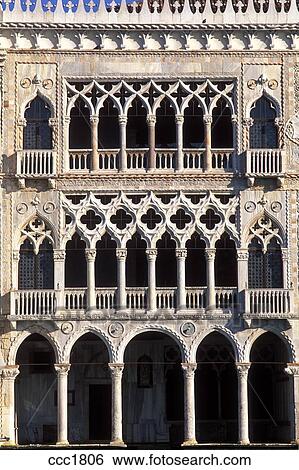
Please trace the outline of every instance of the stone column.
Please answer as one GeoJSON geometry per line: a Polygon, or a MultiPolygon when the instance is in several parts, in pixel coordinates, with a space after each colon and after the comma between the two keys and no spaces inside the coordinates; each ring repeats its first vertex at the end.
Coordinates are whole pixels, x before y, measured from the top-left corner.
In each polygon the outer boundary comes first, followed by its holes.
{"type": "Polygon", "coordinates": [[[96,309],[96,305],[95,284],[95,265],[96,253],[96,249],[89,248],[85,248],[85,255],[87,263],[87,306],[88,310],[92,310],[96,309]]]}
{"type": "Polygon", "coordinates": [[[117,310],[126,310],[126,264],[127,248],[116,248],[117,266],[117,310]]]}
{"type": "Polygon", "coordinates": [[[120,138],[120,142],[119,163],[119,168],[122,172],[127,170],[127,163],[126,142],[126,132],[127,116],[125,115],[119,115],[118,118],[119,122],[120,138]]]}
{"type": "Polygon", "coordinates": [[[213,310],[216,308],[215,289],[215,259],[216,249],[212,248],[206,248],[205,253],[206,260],[207,264],[207,292],[206,309],[209,310],[213,310]]]}
{"type": "Polygon", "coordinates": [[[177,310],[181,310],[186,309],[186,296],[185,275],[185,262],[187,255],[187,249],[176,249],[177,267],[177,310]]]}
{"type": "Polygon", "coordinates": [[[149,147],[148,156],[148,164],[147,166],[148,170],[152,170],[156,168],[156,161],[155,140],[155,132],[156,116],[154,115],[149,114],[148,116],[147,114],[148,134],[148,143],[149,147]]]}
{"type": "Polygon", "coordinates": [[[292,399],[290,399],[290,409],[292,416],[291,418],[293,431],[292,434],[292,441],[298,445],[299,445],[299,363],[290,363],[284,371],[293,379],[292,382],[293,389],[292,392],[292,399]]]}
{"type": "Polygon", "coordinates": [[[112,382],[112,428],[111,445],[120,446],[125,446],[122,435],[122,376],[124,367],[124,363],[108,363],[111,372],[112,382]]]}
{"type": "Polygon", "coordinates": [[[98,129],[99,117],[97,116],[90,116],[91,130],[92,151],[91,160],[91,169],[96,172],[99,168],[99,164],[98,145],[98,129]]]}
{"type": "Polygon", "coordinates": [[[151,249],[146,249],[147,260],[148,266],[148,279],[147,302],[147,309],[151,311],[157,310],[156,309],[156,267],[157,249],[153,249],[149,248],[151,249]]]}
{"type": "Polygon", "coordinates": [[[64,298],[65,276],[65,250],[59,249],[53,249],[54,271],[54,286],[56,298],[56,305],[55,312],[56,314],[64,310],[65,306],[64,298]]]}
{"type": "Polygon", "coordinates": [[[205,170],[208,172],[212,170],[212,161],[211,140],[211,134],[212,116],[210,115],[205,115],[203,116],[204,126],[204,134],[205,154],[205,170]]]}
{"type": "Polygon", "coordinates": [[[197,363],[182,363],[182,367],[184,376],[184,441],[182,446],[191,446],[197,444],[196,435],[196,428],[195,405],[194,380],[195,376],[195,371],[197,367],[197,363]]]}
{"type": "Polygon", "coordinates": [[[70,116],[64,116],[63,126],[64,138],[64,161],[63,168],[66,172],[69,171],[70,167],[69,154],[70,145],[69,138],[69,131],[70,123],[71,119],[70,116]]]}
{"type": "Polygon", "coordinates": [[[54,367],[57,374],[57,445],[68,445],[68,381],[68,373],[70,369],[70,364],[54,364],[54,367]]]}
{"type": "Polygon", "coordinates": [[[15,380],[19,372],[19,365],[10,365],[12,366],[7,366],[1,370],[0,369],[0,374],[2,382],[2,402],[3,406],[2,415],[2,431],[3,437],[7,438],[7,441],[0,444],[1,445],[16,445],[17,441],[16,431],[15,424],[15,380]]]}
{"type": "Polygon", "coordinates": [[[14,290],[18,290],[18,269],[20,257],[20,253],[19,250],[13,250],[12,265],[12,283],[11,288],[14,290]]]}
{"type": "Polygon", "coordinates": [[[283,274],[283,287],[284,289],[288,289],[289,288],[288,283],[288,262],[289,264],[288,249],[286,248],[282,248],[281,250],[282,256],[283,274]]]}
{"type": "Polygon", "coordinates": [[[176,170],[181,172],[184,168],[184,164],[183,145],[183,130],[184,116],[182,115],[177,115],[175,116],[176,128],[177,145],[176,162],[176,170]]]}
{"type": "Polygon", "coordinates": [[[249,438],[249,429],[248,406],[248,374],[250,367],[250,363],[237,363],[236,366],[238,378],[238,417],[239,429],[238,433],[239,437],[239,443],[243,445],[247,445],[250,443],[249,438]]]}
{"type": "Polygon", "coordinates": [[[248,285],[248,262],[249,254],[247,249],[237,248],[237,255],[238,277],[238,306],[239,312],[244,311],[245,307],[245,291],[248,285]]]}

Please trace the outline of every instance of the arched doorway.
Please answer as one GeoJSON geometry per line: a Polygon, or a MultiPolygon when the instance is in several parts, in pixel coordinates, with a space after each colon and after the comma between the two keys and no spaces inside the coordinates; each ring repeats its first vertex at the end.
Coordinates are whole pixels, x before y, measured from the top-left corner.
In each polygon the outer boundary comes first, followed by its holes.
{"type": "Polygon", "coordinates": [[[55,357],[53,349],[49,342],[40,334],[34,333],[27,337],[20,346],[17,353],[16,362],[19,366],[19,374],[16,379],[16,427],[18,430],[18,444],[54,444],[57,440],[57,383],[56,374],[54,368],[55,357]]]}
{"type": "Polygon", "coordinates": [[[288,355],[286,347],[282,340],[272,332],[266,332],[259,337],[253,344],[250,355],[250,359],[251,365],[248,378],[249,410],[249,419],[250,441],[253,442],[269,443],[290,442],[292,433],[291,428],[290,410],[291,394],[291,383],[290,378],[284,371],[287,365],[288,359],[288,355]]]}
{"type": "Polygon", "coordinates": [[[183,440],[184,414],[184,393],[183,374],[181,364],[182,360],[179,347],[171,337],[161,332],[146,332],[138,335],[131,340],[126,349],[124,358],[125,366],[123,378],[123,419],[124,441],[130,443],[167,443],[180,444],[183,440]]]}
{"type": "Polygon", "coordinates": [[[196,358],[197,366],[195,384],[196,418],[196,432],[198,442],[205,443],[209,442],[224,443],[233,443],[238,441],[238,387],[237,374],[235,366],[235,356],[233,348],[230,342],[223,334],[217,332],[213,332],[204,338],[198,348],[196,358]]]}
{"type": "Polygon", "coordinates": [[[71,366],[68,379],[68,413],[69,419],[68,434],[70,443],[103,442],[110,442],[111,438],[111,380],[110,371],[108,366],[109,358],[107,348],[103,341],[96,335],[92,333],[86,333],[76,341],[71,351],[70,360],[71,366]]]}

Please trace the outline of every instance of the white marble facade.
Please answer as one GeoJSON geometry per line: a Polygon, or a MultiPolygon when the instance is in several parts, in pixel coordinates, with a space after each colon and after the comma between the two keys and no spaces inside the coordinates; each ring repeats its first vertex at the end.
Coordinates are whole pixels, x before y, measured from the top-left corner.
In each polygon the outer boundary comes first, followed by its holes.
{"type": "Polygon", "coordinates": [[[299,388],[298,239],[299,144],[298,131],[299,94],[298,17],[296,2],[266,2],[260,12],[256,1],[189,2],[157,2],[105,7],[104,2],[84,8],[82,1],[77,7],[37,3],[34,11],[21,10],[17,0],[14,9],[2,6],[0,29],[1,156],[1,221],[0,414],[0,446],[56,443],[62,445],[97,442],[118,446],[150,443],[192,446],[198,443],[299,443],[299,388]],[[133,123],[143,121],[143,143],[138,145],[133,123]],[[268,413],[266,417],[254,395],[254,388],[268,413]],[[45,110],[37,107],[36,116],[30,115],[34,101],[45,110]],[[140,106],[132,119],[135,102],[140,106]]]}

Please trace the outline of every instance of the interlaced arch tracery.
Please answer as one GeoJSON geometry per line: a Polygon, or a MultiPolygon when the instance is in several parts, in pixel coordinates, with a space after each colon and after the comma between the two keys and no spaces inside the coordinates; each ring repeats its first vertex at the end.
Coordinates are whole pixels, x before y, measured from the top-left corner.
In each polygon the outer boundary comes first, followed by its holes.
{"type": "Polygon", "coordinates": [[[73,195],[69,196],[64,195],[62,199],[63,208],[66,215],[66,223],[63,236],[64,244],[72,237],[75,232],[86,242],[86,246],[94,248],[97,242],[107,233],[116,241],[118,247],[125,248],[127,241],[131,239],[135,232],[139,233],[142,239],[146,241],[148,248],[156,248],[157,242],[166,231],[176,243],[177,247],[184,248],[194,232],[198,233],[204,241],[207,247],[214,247],[216,242],[224,232],[239,246],[239,237],[236,225],[236,214],[238,207],[238,195],[223,200],[223,195],[218,195],[208,192],[199,198],[181,192],[170,195],[157,195],[151,191],[139,195],[136,199],[122,192],[109,196],[108,203],[104,195],[98,195],[90,192],[82,199],[74,199],[73,195]],[[86,225],[84,216],[88,216],[92,213],[92,225],[86,225]]]}

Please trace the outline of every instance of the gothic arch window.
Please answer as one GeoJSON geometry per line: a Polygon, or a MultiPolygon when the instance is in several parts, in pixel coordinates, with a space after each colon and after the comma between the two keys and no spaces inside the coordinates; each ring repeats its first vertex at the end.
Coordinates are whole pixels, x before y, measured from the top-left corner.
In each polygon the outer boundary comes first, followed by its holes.
{"type": "Polygon", "coordinates": [[[71,239],[67,242],[66,247],[65,272],[65,287],[87,287],[87,265],[86,261],[85,252],[86,245],[84,241],[80,237],[76,232],[71,239]]]}
{"type": "Polygon", "coordinates": [[[248,288],[283,288],[283,269],[281,247],[279,242],[276,237],[271,238],[266,249],[263,249],[261,241],[255,237],[252,240],[249,246],[248,275],[248,288]]]}
{"type": "Polygon", "coordinates": [[[118,111],[112,99],[110,97],[105,100],[101,109],[99,113],[98,136],[99,140],[99,148],[104,149],[115,149],[119,148],[120,144],[119,139],[119,132],[118,111]]]}
{"type": "Polygon", "coordinates": [[[80,96],[75,102],[74,106],[71,111],[70,116],[71,120],[69,130],[69,149],[91,149],[91,140],[90,117],[90,111],[85,102],[80,96]]]}
{"type": "Polygon", "coordinates": [[[215,262],[215,282],[216,286],[221,287],[236,287],[238,282],[237,279],[237,255],[235,243],[229,236],[225,231],[215,245],[216,249],[215,262]]]}
{"type": "Polygon", "coordinates": [[[189,102],[184,112],[183,135],[183,144],[184,148],[202,148],[204,145],[204,133],[203,112],[199,104],[198,99],[192,98],[189,102]]]}
{"type": "Polygon", "coordinates": [[[54,272],[53,255],[53,249],[50,240],[46,239],[43,241],[39,247],[38,253],[35,253],[32,241],[26,238],[20,247],[20,253],[18,277],[18,281],[19,289],[53,289],[54,285],[53,272],[54,272]]]}
{"type": "Polygon", "coordinates": [[[233,129],[231,111],[225,99],[221,97],[217,102],[216,106],[212,112],[212,123],[211,138],[212,148],[217,149],[225,148],[229,149],[234,147],[233,138],[233,129]]]}
{"type": "Polygon", "coordinates": [[[51,112],[47,103],[37,95],[28,105],[25,111],[24,115],[26,122],[23,133],[23,147],[25,150],[30,149],[52,149],[52,130],[49,124],[49,119],[51,116],[51,112]]]}
{"type": "Polygon", "coordinates": [[[254,149],[255,148],[278,148],[278,139],[277,128],[275,124],[275,118],[277,117],[276,110],[273,103],[267,97],[263,96],[253,104],[250,112],[250,116],[253,120],[253,124],[250,128],[250,133],[249,137],[250,143],[250,148],[254,149]]]}
{"type": "Polygon", "coordinates": [[[148,128],[147,124],[146,119],[147,112],[140,98],[136,97],[133,101],[128,111],[128,119],[126,128],[127,136],[127,148],[144,148],[148,147],[148,128]]]}
{"type": "Polygon", "coordinates": [[[161,103],[156,113],[156,148],[176,148],[176,136],[175,113],[173,106],[172,108],[171,102],[168,98],[164,98],[161,103]]]}

